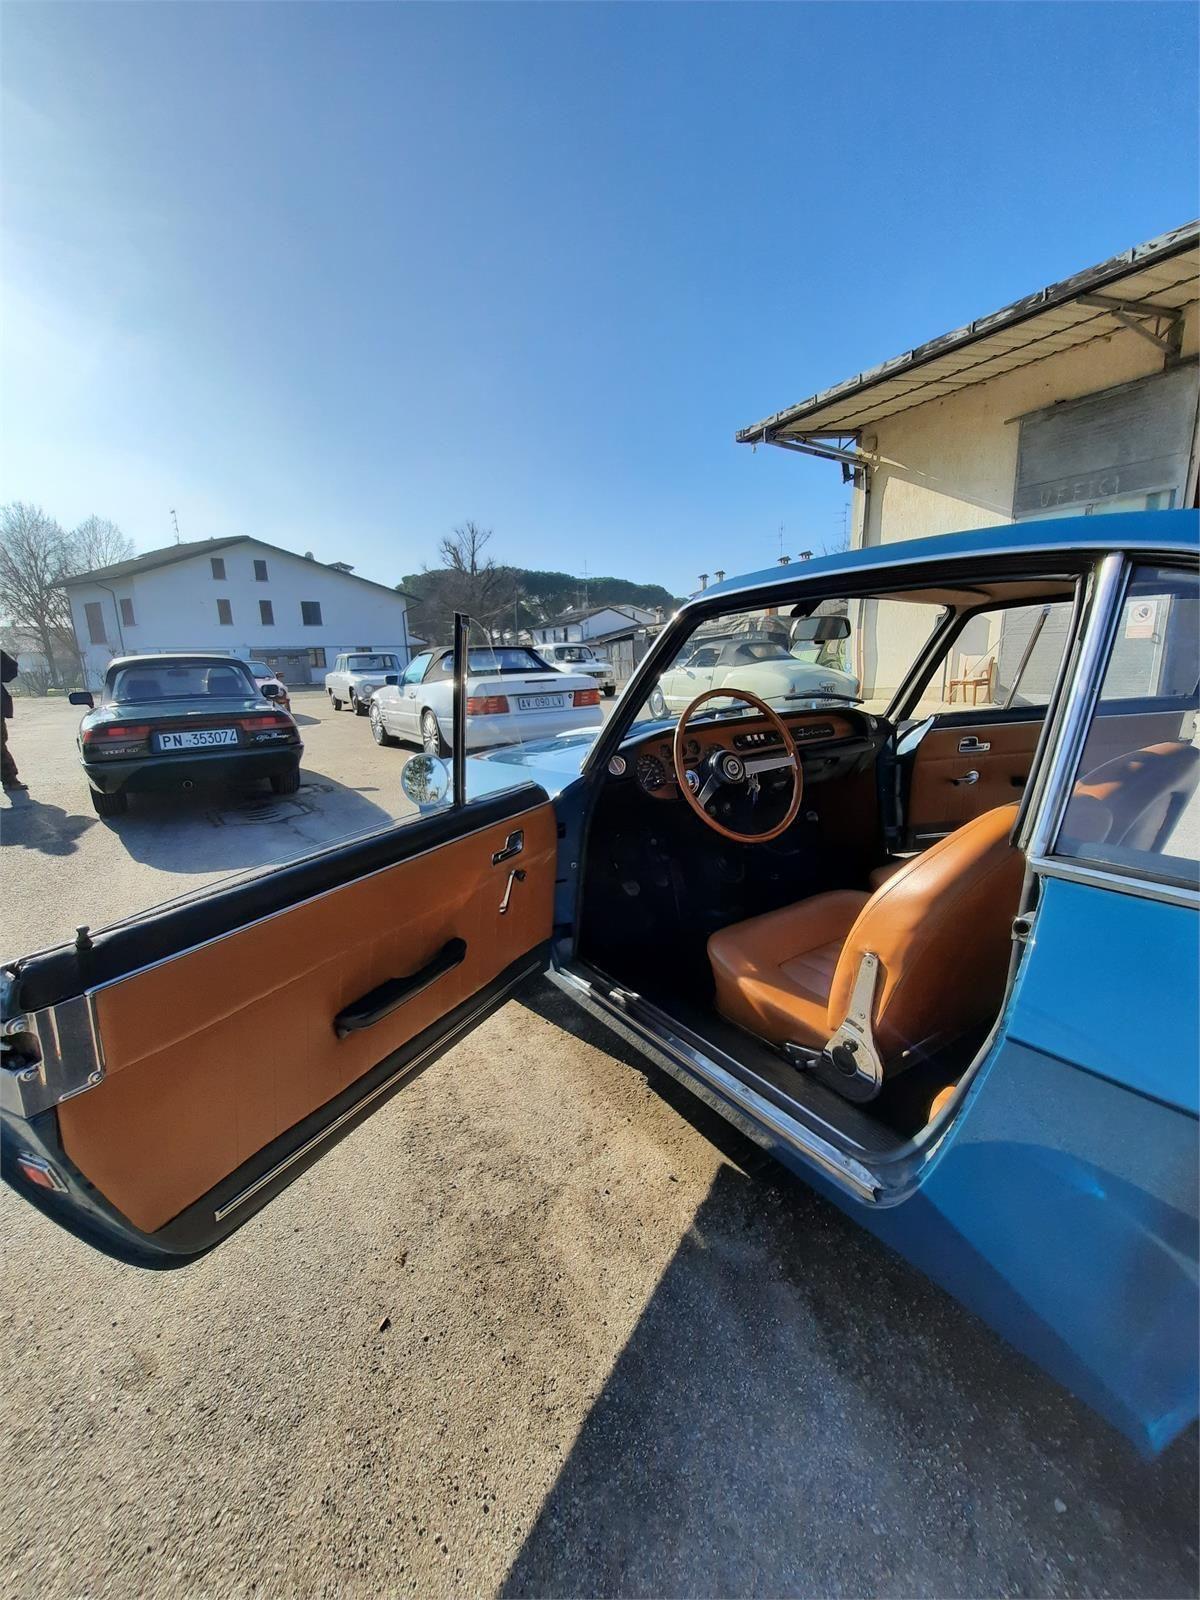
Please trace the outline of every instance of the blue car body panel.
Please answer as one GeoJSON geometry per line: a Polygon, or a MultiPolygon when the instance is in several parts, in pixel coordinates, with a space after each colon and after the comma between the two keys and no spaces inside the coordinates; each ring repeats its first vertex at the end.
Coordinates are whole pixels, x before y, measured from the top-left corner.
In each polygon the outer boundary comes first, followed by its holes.
{"type": "MultiPolygon", "coordinates": [[[[960,1108],[931,1147],[918,1182],[894,1203],[863,1203],[820,1173],[795,1150],[757,1132],[785,1163],[969,1307],[1150,1453],[1161,1449],[1197,1416],[1198,1282],[1198,1115],[1200,1097],[1200,914],[1194,904],[1173,903],[1105,886],[1044,876],[1033,933],[1000,1026],[960,1108]]],[[[1146,560],[1196,549],[1198,520],[1195,512],[1054,520],[874,548],[813,560],[804,576],[845,574],[848,584],[872,568],[895,569],[949,557],[1049,551],[1121,551],[1146,560]]],[[[560,884],[559,921],[570,919],[582,816],[590,784],[576,780],[599,734],[591,730],[544,744],[496,752],[472,764],[471,793],[506,785],[518,764],[555,799],[570,847],[560,884]]],[[[794,584],[796,575],[773,568],[708,589],[702,602],[794,584]]],[[[741,1125],[746,1119],[736,1107],[703,1088],[700,1092],[741,1125]]]]}

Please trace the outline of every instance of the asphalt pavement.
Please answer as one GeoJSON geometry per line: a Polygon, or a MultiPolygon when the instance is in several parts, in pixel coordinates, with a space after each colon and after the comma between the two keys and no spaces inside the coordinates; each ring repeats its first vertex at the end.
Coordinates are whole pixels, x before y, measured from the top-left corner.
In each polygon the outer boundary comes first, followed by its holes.
{"type": "MultiPolygon", "coordinates": [[[[0,1569],[10,1596],[623,1595],[1194,1595],[1197,1590],[1197,1438],[1194,1430],[1153,1463],[1000,1342],[988,1329],[539,981],[408,1087],[212,1255],[177,1272],[153,1274],[118,1265],[72,1241],[10,1193],[0,1194],[4,1292],[0,1339],[0,1402],[7,1469],[0,1484],[0,1569]]],[[[0,813],[5,949],[9,953],[181,891],[346,824],[339,804],[400,812],[399,751],[375,750],[363,724],[316,710],[306,732],[310,810],[284,821],[229,822],[248,795],[199,802],[195,817],[141,814],[113,828],[94,819],[61,741],[75,714],[20,704],[12,735],[32,793],[0,813]]]]}

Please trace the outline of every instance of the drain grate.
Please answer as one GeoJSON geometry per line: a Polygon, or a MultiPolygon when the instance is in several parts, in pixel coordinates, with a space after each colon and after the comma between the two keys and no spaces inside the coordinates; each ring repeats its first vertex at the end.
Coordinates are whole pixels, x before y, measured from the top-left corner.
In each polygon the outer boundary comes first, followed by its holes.
{"type": "Polygon", "coordinates": [[[312,813],[313,807],[302,800],[296,798],[268,795],[251,797],[239,805],[211,812],[208,817],[214,826],[234,826],[279,823],[289,822],[312,813]]]}

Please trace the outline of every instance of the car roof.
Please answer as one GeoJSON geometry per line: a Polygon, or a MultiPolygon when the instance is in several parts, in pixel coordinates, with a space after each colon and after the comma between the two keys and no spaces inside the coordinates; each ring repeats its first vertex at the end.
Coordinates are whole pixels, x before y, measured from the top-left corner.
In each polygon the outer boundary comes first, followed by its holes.
{"type": "Polygon", "coordinates": [[[246,659],[226,654],[202,651],[136,654],[113,658],[108,664],[108,671],[134,665],[169,664],[175,662],[202,662],[216,664],[229,664],[244,667],[248,666],[246,659]]]}
{"type": "Polygon", "coordinates": [[[844,572],[851,581],[876,569],[952,559],[1094,550],[1196,550],[1200,544],[1200,513],[1194,510],[1161,510],[999,524],[994,527],[886,543],[821,557],[783,567],[776,566],[728,579],[693,596],[689,604],[745,590],[792,589],[801,580],[844,572]]]}

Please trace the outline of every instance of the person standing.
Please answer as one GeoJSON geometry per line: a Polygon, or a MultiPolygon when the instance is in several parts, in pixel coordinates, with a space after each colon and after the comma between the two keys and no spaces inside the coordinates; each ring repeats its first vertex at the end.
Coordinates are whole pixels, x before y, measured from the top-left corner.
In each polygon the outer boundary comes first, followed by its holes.
{"type": "Polygon", "coordinates": [[[9,749],[8,738],[8,721],[13,716],[14,706],[8,685],[18,674],[18,664],[16,659],[5,651],[0,651],[0,729],[0,777],[3,789],[7,792],[25,790],[28,786],[20,780],[16,763],[9,749]]]}

